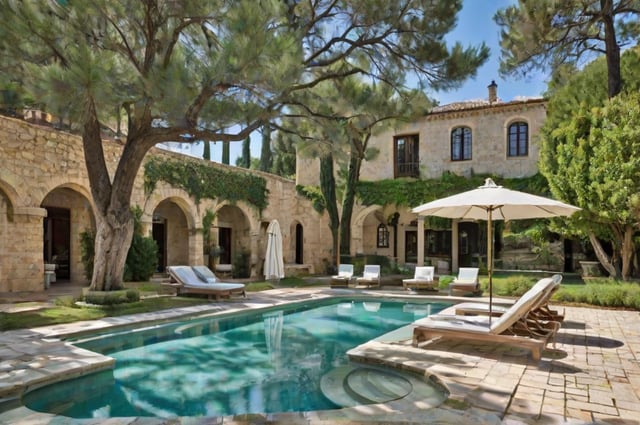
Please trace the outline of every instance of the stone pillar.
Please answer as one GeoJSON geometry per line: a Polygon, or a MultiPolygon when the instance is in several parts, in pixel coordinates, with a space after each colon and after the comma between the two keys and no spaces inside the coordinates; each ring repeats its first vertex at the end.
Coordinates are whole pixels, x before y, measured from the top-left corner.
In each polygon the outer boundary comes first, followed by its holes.
{"type": "Polygon", "coordinates": [[[453,219],[452,222],[452,229],[451,227],[452,233],[451,237],[452,239],[452,251],[451,253],[452,257],[451,268],[452,273],[457,273],[459,266],[459,223],[459,219],[453,219]]]}
{"type": "Polygon", "coordinates": [[[204,248],[202,228],[195,228],[190,230],[189,245],[189,264],[194,265],[205,265],[204,262],[203,250],[204,248]]]}
{"type": "MultiPolygon", "coordinates": [[[[262,268],[259,262],[264,260],[264,253],[260,253],[261,241],[261,235],[259,230],[250,230],[250,278],[259,278],[258,273],[262,268]]],[[[284,245],[283,250],[284,252],[284,245]]]]}
{"type": "Polygon", "coordinates": [[[424,236],[424,224],[425,216],[418,216],[417,221],[417,266],[424,266],[424,259],[425,255],[424,250],[425,243],[424,236]]]}
{"type": "Polygon", "coordinates": [[[35,207],[16,207],[11,218],[7,220],[7,234],[4,239],[19,242],[3,244],[0,254],[0,263],[5,267],[1,270],[2,276],[0,283],[0,291],[10,292],[27,291],[41,291],[45,290],[44,273],[43,244],[43,220],[47,213],[46,209],[35,207]]]}

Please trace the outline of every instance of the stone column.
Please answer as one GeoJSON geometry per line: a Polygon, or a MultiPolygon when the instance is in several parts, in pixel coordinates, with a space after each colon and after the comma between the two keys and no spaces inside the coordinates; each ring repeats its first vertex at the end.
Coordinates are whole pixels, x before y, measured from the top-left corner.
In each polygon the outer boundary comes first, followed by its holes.
{"type": "Polygon", "coordinates": [[[16,207],[13,212],[12,220],[8,221],[7,225],[8,234],[15,243],[7,244],[0,253],[0,264],[4,265],[0,282],[0,291],[14,292],[21,291],[44,291],[43,226],[43,220],[47,213],[45,208],[31,207],[16,207]]]}
{"type": "Polygon", "coordinates": [[[418,216],[417,221],[417,266],[424,266],[424,259],[425,255],[424,250],[425,243],[424,236],[424,224],[425,216],[418,216]]]}
{"type": "Polygon", "coordinates": [[[451,227],[452,233],[451,237],[452,239],[452,250],[451,254],[452,256],[451,269],[452,273],[457,273],[459,266],[459,219],[453,219],[452,222],[452,229],[451,227]]]}

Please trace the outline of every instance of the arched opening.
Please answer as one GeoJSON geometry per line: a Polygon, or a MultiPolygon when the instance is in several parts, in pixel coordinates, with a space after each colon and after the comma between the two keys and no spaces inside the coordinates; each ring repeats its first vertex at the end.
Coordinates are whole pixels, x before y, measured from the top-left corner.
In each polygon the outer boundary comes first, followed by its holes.
{"type": "Polygon", "coordinates": [[[171,199],[166,199],[158,204],[153,213],[152,232],[152,236],[158,247],[158,271],[164,271],[167,265],[188,265],[190,260],[189,255],[189,230],[187,217],[181,207],[171,199]]]}
{"type": "Polygon", "coordinates": [[[225,205],[218,210],[216,216],[217,221],[216,225],[217,229],[217,244],[220,248],[220,252],[216,267],[218,272],[228,272],[232,270],[234,277],[249,277],[251,270],[251,254],[250,223],[248,218],[244,212],[237,206],[225,205]]]}
{"type": "Polygon", "coordinates": [[[297,223],[295,229],[295,264],[304,264],[304,241],[303,226],[299,223],[297,223]]]}
{"type": "Polygon", "coordinates": [[[82,259],[81,236],[83,232],[95,232],[95,218],[88,198],[83,194],[70,187],[58,187],[47,194],[42,202],[41,207],[47,210],[47,214],[43,221],[43,259],[46,269],[55,271],[55,275],[51,277],[51,284],[61,281],[86,282],[82,259]]]}

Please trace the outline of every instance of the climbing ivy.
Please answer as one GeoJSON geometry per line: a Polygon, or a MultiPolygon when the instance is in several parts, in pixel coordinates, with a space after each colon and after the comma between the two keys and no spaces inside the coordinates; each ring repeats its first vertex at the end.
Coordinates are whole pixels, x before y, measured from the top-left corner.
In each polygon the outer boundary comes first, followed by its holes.
{"type": "MultiPolygon", "coordinates": [[[[363,205],[391,205],[413,207],[438,199],[476,188],[484,184],[485,179],[490,176],[482,176],[476,175],[468,178],[445,172],[440,179],[427,179],[423,180],[405,179],[400,179],[373,181],[359,181],[357,189],[357,194],[363,205]]],[[[492,177],[496,184],[512,189],[540,195],[547,196],[549,191],[547,183],[543,176],[537,174],[531,177],[509,179],[492,177]]]]}
{"type": "Polygon", "coordinates": [[[312,202],[313,207],[315,211],[321,214],[323,213],[326,207],[325,200],[322,194],[319,186],[308,186],[296,185],[296,190],[299,194],[303,196],[312,202]]]}
{"type": "Polygon", "coordinates": [[[203,199],[220,199],[234,203],[238,201],[245,201],[262,211],[268,204],[268,192],[265,178],[241,171],[229,171],[203,163],[187,160],[180,161],[176,160],[167,160],[155,157],[147,161],[144,166],[145,173],[144,180],[144,187],[147,194],[152,193],[155,189],[158,181],[163,181],[175,187],[183,189],[199,203],[203,199]]]}

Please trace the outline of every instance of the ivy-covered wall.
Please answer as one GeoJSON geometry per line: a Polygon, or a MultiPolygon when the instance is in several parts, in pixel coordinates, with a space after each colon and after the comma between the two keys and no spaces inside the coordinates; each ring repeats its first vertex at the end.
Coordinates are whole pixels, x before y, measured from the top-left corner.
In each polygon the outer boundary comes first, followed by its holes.
{"type": "Polygon", "coordinates": [[[268,206],[268,193],[266,180],[260,176],[235,170],[231,171],[212,167],[204,162],[199,162],[153,157],[144,164],[145,193],[152,193],[159,181],[163,181],[175,187],[183,189],[199,203],[203,199],[217,199],[234,203],[238,201],[245,201],[261,211],[268,206]]]}

